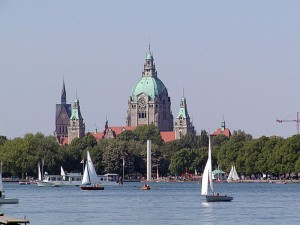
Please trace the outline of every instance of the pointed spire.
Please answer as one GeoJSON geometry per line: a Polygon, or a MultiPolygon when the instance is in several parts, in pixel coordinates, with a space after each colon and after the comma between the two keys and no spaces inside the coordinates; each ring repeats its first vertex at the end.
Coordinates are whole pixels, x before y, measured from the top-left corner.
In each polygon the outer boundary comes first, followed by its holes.
{"type": "Polygon", "coordinates": [[[63,78],[63,85],[61,95],[61,104],[66,104],[66,96],[65,83],[63,78]]]}
{"type": "Polygon", "coordinates": [[[108,122],[107,117],[106,115],[105,126],[105,130],[108,129],[108,122]]]}
{"type": "Polygon", "coordinates": [[[223,116],[223,121],[221,123],[221,130],[224,131],[225,131],[226,125],[225,127],[225,123],[224,114],[223,116]]]}

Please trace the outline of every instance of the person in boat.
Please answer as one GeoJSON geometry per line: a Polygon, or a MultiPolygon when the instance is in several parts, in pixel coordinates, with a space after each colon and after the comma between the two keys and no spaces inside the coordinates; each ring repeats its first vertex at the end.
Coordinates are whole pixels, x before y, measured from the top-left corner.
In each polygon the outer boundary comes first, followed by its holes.
{"type": "Polygon", "coordinates": [[[122,186],[123,184],[123,178],[121,176],[119,179],[119,182],[122,186]]]}
{"type": "Polygon", "coordinates": [[[0,199],[2,196],[2,191],[0,191],[0,199]]]}
{"type": "Polygon", "coordinates": [[[148,186],[145,182],[144,187],[148,187],[148,186]]]}

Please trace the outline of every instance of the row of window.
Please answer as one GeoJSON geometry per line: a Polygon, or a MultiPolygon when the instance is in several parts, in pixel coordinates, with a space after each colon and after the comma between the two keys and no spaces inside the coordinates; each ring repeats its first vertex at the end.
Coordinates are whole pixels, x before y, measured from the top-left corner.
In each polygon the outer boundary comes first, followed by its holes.
{"type": "Polygon", "coordinates": [[[147,118],[147,113],[145,112],[142,112],[138,113],[138,118],[147,118]]]}
{"type": "Polygon", "coordinates": [[[62,133],[67,133],[67,126],[60,126],[59,128],[59,132],[62,133]]]}
{"type": "MultiPolygon", "coordinates": [[[[137,106],[138,105],[132,104],[131,107],[133,109],[135,109],[137,106]]],[[[151,104],[150,103],[149,108],[153,108],[153,104],[151,104]]],[[[158,107],[156,104],[156,109],[158,107]]]]}

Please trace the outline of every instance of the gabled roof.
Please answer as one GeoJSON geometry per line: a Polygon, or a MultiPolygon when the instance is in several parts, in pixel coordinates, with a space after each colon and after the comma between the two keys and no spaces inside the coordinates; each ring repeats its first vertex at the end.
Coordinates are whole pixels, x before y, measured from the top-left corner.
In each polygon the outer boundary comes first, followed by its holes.
{"type": "Polygon", "coordinates": [[[72,109],[71,104],[56,104],[56,120],[57,120],[61,112],[61,111],[65,110],[67,113],[69,118],[70,118],[72,109]]]}
{"type": "Polygon", "coordinates": [[[95,137],[96,140],[102,139],[103,135],[103,132],[89,132],[86,134],[89,134],[95,137]]]}
{"type": "Polygon", "coordinates": [[[133,131],[136,127],[137,126],[123,126],[119,127],[108,127],[108,129],[111,129],[114,133],[115,131],[116,136],[123,132],[123,131],[127,131],[125,130],[129,131],[129,130],[133,131]]]}
{"type": "Polygon", "coordinates": [[[167,142],[174,141],[175,139],[175,132],[171,131],[166,131],[168,132],[160,132],[160,134],[165,143],[167,142]]]}
{"type": "Polygon", "coordinates": [[[222,128],[218,128],[217,131],[214,132],[213,135],[216,136],[220,134],[225,135],[223,136],[230,137],[231,135],[231,133],[229,129],[227,128],[226,127],[223,131],[222,128]]]}

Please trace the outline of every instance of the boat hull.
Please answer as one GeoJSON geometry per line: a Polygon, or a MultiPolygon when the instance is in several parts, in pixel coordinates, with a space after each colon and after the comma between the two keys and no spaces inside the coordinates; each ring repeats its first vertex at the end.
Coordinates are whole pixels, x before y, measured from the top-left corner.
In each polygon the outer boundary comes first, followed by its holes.
{"type": "Polygon", "coordinates": [[[206,198],[207,202],[220,202],[224,201],[222,202],[226,201],[226,202],[234,200],[233,199],[233,197],[225,195],[206,195],[206,198]]]}
{"type": "Polygon", "coordinates": [[[150,186],[146,186],[148,187],[141,187],[141,190],[151,190],[150,186]]]}
{"type": "Polygon", "coordinates": [[[61,183],[54,182],[50,182],[38,181],[37,184],[39,187],[57,187],[62,186],[61,183]]]}
{"type": "Polygon", "coordinates": [[[81,186],[81,188],[80,186],[81,190],[104,190],[104,187],[100,186],[81,186]]]}
{"type": "Polygon", "coordinates": [[[19,203],[19,199],[7,198],[0,198],[0,204],[18,204],[19,203]]]}

